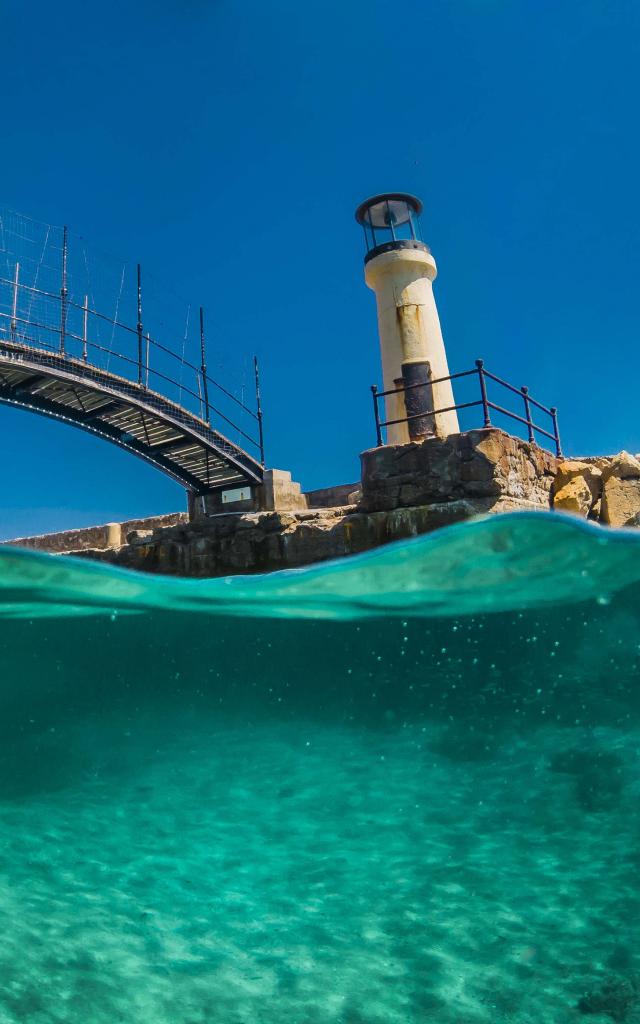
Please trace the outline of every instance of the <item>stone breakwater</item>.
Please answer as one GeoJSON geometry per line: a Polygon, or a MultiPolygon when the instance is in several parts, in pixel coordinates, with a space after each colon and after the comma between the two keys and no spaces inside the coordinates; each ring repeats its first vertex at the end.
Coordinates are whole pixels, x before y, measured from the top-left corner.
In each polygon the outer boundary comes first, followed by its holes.
{"type": "Polygon", "coordinates": [[[583,517],[614,527],[640,526],[640,458],[623,451],[616,455],[608,457],[591,457],[583,459],[562,461],[558,466],[552,489],[552,505],[554,509],[583,517]]]}
{"type": "Polygon", "coordinates": [[[478,513],[478,508],[470,503],[461,501],[439,505],[396,509],[391,511],[366,514],[359,513],[356,506],[300,512],[279,512],[219,515],[209,519],[153,532],[150,536],[132,537],[129,543],[119,548],[77,552],[82,556],[141,571],[200,578],[272,571],[299,567],[366,551],[395,540],[405,539],[469,518],[478,513]]]}
{"type": "Polygon", "coordinates": [[[400,445],[372,449],[361,454],[361,486],[328,489],[323,495],[341,501],[348,490],[352,503],[322,508],[313,507],[249,512],[236,511],[200,516],[190,521],[184,514],[9,542],[16,545],[94,559],[141,571],[191,577],[207,577],[264,572],[303,566],[370,550],[391,541],[409,538],[476,516],[518,510],[558,510],[616,527],[640,525],[640,459],[625,452],[612,456],[564,460],[507,433],[493,428],[400,445]]]}

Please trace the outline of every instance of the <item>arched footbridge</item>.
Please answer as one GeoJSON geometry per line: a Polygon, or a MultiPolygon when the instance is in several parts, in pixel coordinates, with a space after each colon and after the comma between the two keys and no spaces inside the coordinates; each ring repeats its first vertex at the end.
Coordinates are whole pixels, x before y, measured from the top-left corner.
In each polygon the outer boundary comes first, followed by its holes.
{"type": "Polygon", "coordinates": [[[203,309],[192,348],[198,356],[189,360],[189,308],[185,326],[171,327],[162,302],[151,314],[159,324],[158,335],[143,327],[142,277],[139,264],[128,282],[123,265],[116,297],[96,288],[96,262],[90,268],[84,247],[73,277],[68,232],[0,212],[0,403],[27,410],[70,424],[114,444],[146,461],[197,495],[261,484],[264,472],[264,448],[257,362],[254,358],[255,407],[250,408],[243,399],[207,374],[203,309]],[[99,303],[113,307],[112,316],[99,311],[99,303]],[[122,314],[128,307],[131,319],[122,314]]]}
{"type": "Polygon", "coordinates": [[[171,477],[194,494],[202,495],[216,490],[258,484],[262,481],[263,467],[255,458],[187,409],[155,392],[77,359],[4,340],[0,337],[0,403],[32,411],[73,425],[111,442],[143,459],[171,477]]]}

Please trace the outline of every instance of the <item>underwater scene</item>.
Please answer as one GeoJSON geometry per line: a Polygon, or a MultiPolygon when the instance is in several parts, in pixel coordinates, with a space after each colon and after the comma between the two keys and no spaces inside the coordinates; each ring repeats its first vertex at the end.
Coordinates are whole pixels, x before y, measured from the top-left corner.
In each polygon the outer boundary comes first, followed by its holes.
{"type": "Polygon", "coordinates": [[[336,563],[259,577],[191,581],[138,575],[88,562],[0,548],[0,1024],[490,1024],[640,1023],[640,537],[536,512],[468,523],[336,563]]]}

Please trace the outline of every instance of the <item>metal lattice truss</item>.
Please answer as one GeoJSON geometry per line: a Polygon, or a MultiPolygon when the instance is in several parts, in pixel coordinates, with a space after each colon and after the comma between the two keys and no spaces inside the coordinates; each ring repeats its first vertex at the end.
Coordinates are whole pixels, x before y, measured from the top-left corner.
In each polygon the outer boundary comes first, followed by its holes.
{"type": "Polygon", "coordinates": [[[32,411],[73,425],[111,442],[145,460],[196,494],[261,483],[264,468],[242,449],[210,426],[204,420],[154,391],[76,358],[39,349],[0,338],[0,403],[32,411]]]}

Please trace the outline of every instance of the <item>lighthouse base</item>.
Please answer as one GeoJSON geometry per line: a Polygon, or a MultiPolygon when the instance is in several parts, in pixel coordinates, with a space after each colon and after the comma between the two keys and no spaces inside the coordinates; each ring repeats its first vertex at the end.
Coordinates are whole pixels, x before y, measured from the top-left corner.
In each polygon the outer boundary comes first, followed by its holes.
{"type": "Polygon", "coordinates": [[[475,502],[503,499],[549,509],[551,489],[559,459],[535,445],[493,427],[449,435],[445,438],[435,437],[407,444],[382,446],[361,453],[362,493],[359,509],[364,512],[388,511],[400,508],[437,505],[456,501],[475,502]]]}

